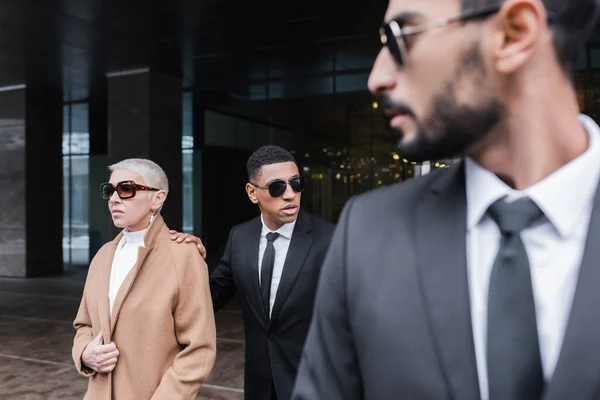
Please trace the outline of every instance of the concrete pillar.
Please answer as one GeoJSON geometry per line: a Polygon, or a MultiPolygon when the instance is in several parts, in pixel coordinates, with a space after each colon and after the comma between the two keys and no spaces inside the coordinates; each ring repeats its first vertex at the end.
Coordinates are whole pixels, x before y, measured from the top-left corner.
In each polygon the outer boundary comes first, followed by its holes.
{"type": "Polygon", "coordinates": [[[19,89],[0,92],[0,189],[4,194],[0,200],[0,276],[31,277],[60,275],[63,271],[62,247],[63,197],[62,134],[63,127],[62,88],[57,70],[51,63],[46,66],[46,73],[35,73],[32,65],[28,71],[26,87],[19,89]]]}
{"type": "Polygon", "coordinates": [[[167,174],[170,184],[170,192],[162,214],[168,226],[173,229],[182,230],[182,132],[181,79],[176,76],[150,69],[109,77],[108,85],[108,165],[129,158],[148,158],[160,165],[167,174]]]}

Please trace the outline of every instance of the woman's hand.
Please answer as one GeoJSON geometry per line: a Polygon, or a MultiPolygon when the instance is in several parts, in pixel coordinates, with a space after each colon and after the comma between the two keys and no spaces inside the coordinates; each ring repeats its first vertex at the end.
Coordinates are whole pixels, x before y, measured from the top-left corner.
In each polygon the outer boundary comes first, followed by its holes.
{"type": "Polygon", "coordinates": [[[102,330],[86,347],[82,355],[83,364],[87,367],[99,373],[109,373],[115,368],[118,358],[119,352],[114,343],[112,343],[105,345],[103,343],[102,330]]]}

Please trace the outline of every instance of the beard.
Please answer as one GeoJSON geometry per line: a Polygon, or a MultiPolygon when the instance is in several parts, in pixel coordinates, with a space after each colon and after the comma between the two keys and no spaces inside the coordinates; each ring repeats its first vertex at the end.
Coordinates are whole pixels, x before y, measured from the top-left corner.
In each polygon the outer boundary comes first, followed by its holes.
{"type": "Polygon", "coordinates": [[[463,155],[473,145],[485,138],[499,123],[505,110],[505,106],[500,99],[485,93],[489,86],[486,82],[486,71],[481,52],[477,42],[471,48],[462,55],[458,68],[453,77],[445,83],[443,91],[434,97],[431,111],[420,123],[413,111],[405,104],[394,103],[388,96],[382,99],[383,108],[402,112],[414,121],[414,137],[409,140],[404,139],[405,133],[400,129],[396,129],[399,136],[397,147],[398,153],[401,157],[413,162],[420,162],[452,158],[463,155]],[[467,104],[459,104],[456,87],[460,85],[466,85],[474,98],[467,104]]]}

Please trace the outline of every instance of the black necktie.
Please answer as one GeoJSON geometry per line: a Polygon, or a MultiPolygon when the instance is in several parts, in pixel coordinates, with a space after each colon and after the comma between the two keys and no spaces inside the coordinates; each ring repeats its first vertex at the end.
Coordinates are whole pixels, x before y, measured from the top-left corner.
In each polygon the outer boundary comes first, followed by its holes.
{"type": "Polygon", "coordinates": [[[266,235],[267,241],[267,245],[263,256],[261,268],[261,291],[263,303],[268,317],[270,314],[270,296],[272,276],[275,256],[275,251],[273,243],[281,234],[272,232],[266,235]]]}
{"type": "Polygon", "coordinates": [[[528,256],[520,236],[520,232],[542,216],[542,212],[530,198],[523,198],[509,204],[502,199],[490,206],[488,213],[498,225],[502,235],[500,247],[491,274],[488,298],[487,339],[487,360],[490,400],[537,400],[541,398],[544,384],[537,331],[535,308],[528,256]]]}

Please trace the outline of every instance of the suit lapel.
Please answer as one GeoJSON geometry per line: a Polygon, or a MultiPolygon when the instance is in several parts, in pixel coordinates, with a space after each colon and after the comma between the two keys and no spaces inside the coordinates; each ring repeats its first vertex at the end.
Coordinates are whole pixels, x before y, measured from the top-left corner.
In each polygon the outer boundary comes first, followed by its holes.
{"type": "Polygon", "coordinates": [[[244,234],[245,240],[244,254],[246,254],[246,265],[248,266],[245,270],[246,278],[245,280],[249,286],[248,290],[249,294],[248,298],[255,316],[261,323],[262,328],[266,331],[268,322],[268,316],[263,306],[260,287],[258,268],[260,235],[262,230],[262,225],[260,217],[254,220],[249,226],[249,231],[244,234]]]}
{"type": "Polygon", "coordinates": [[[292,237],[284,265],[282,275],[276,296],[271,317],[271,322],[275,321],[290,294],[298,276],[304,265],[305,260],[313,240],[313,238],[309,233],[312,229],[312,224],[306,215],[300,211],[292,237]]]}
{"type": "Polygon", "coordinates": [[[552,380],[549,385],[545,396],[545,400],[582,399],[598,398],[600,391],[599,383],[600,379],[600,352],[597,348],[600,344],[600,315],[597,311],[600,301],[600,247],[598,243],[600,239],[600,186],[595,196],[595,202],[590,222],[576,290],[570,315],[558,362],[552,380]]]}
{"type": "Polygon", "coordinates": [[[466,256],[466,204],[464,165],[460,164],[440,174],[418,207],[416,229],[418,270],[421,276],[424,297],[442,366],[453,394],[452,398],[464,400],[480,398],[471,321],[466,256]]]}

